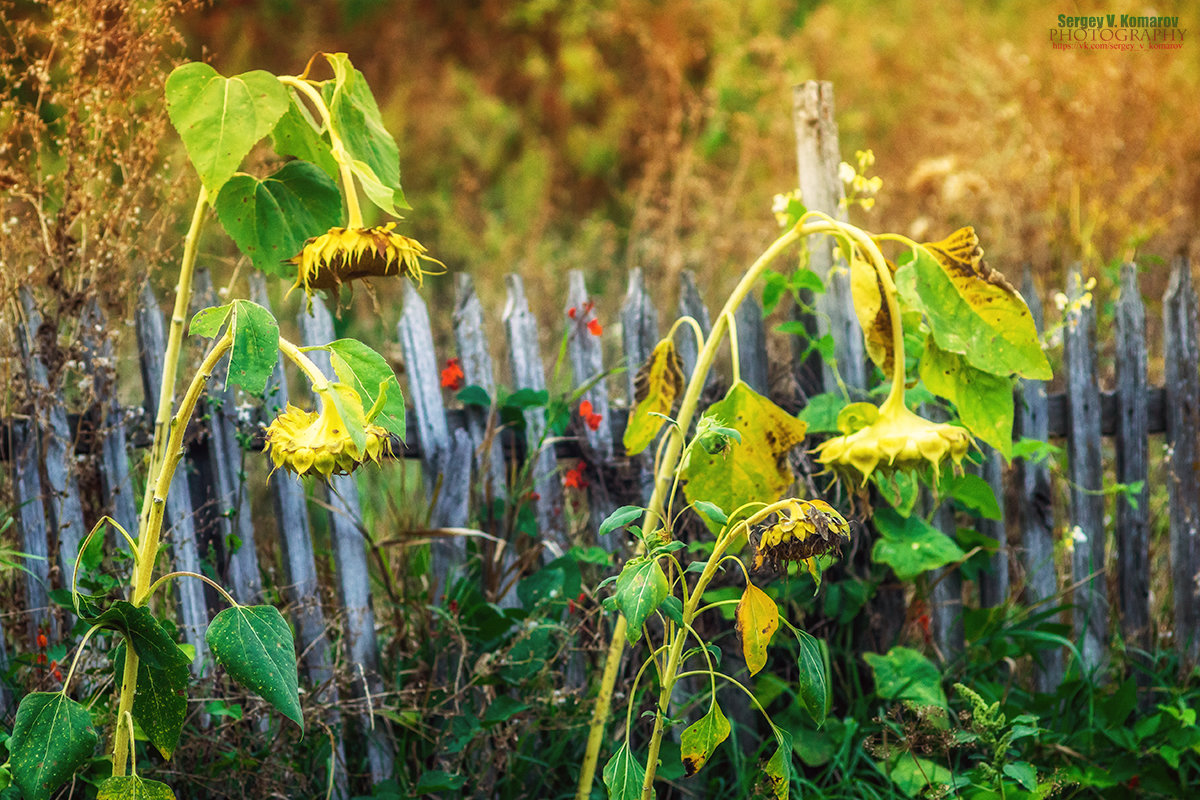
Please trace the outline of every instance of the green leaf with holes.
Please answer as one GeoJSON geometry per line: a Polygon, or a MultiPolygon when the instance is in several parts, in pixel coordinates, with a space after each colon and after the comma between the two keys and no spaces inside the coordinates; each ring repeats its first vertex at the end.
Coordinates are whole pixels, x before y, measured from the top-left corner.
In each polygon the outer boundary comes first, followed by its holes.
{"type": "Polygon", "coordinates": [[[98,788],[97,800],[175,800],[175,795],[169,786],[163,783],[134,776],[113,777],[103,780],[98,788]]]}
{"type": "Polygon", "coordinates": [[[295,279],[296,268],[284,261],[299,253],[307,239],[320,235],[341,223],[342,197],[337,185],[315,165],[302,161],[292,161],[264,180],[240,172],[226,182],[216,199],[215,209],[223,227],[256,268],[270,275],[295,279]]]}
{"type": "Polygon", "coordinates": [[[7,743],[10,755],[9,762],[13,778],[27,800],[48,800],[55,789],[65,782],[92,757],[98,741],[89,710],[61,693],[34,692],[23,698],[17,711],[12,733],[7,743]]]}
{"type": "Polygon", "coordinates": [[[226,78],[204,63],[192,62],[176,68],[166,80],[165,89],[168,116],[181,138],[189,157],[211,198],[215,198],[225,183],[234,175],[242,161],[258,141],[266,136],[289,107],[290,100],[287,92],[276,77],[265,71],[257,70],[226,78]]]}
{"type": "Polygon", "coordinates": [[[189,327],[189,334],[215,338],[228,322],[232,327],[233,342],[226,384],[232,381],[240,385],[247,393],[258,396],[262,394],[278,360],[279,329],[275,319],[267,309],[250,301],[239,299],[223,306],[204,309],[194,316],[189,327]]]}
{"type": "Polygon", "coordinates": [[[237,606],[223,610],[212,621],[206,633],[206,640],[216,659],[239,685],[257,694],[303,728],[303,719],[299,701],[296,656],[293,636],[290,627],[276,607],[265,606],[237,606]]]}

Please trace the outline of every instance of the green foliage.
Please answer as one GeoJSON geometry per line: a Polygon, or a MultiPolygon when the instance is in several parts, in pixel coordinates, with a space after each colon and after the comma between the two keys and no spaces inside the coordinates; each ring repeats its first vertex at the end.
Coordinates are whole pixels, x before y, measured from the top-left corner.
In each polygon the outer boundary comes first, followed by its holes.
{"type": "Polygon", "coordinates": [[[904,519],[892,509],[881,509],[876,515],[874,520],[881,537],[875,543],[872,550],[872,560],[889,565],[901,580],[910,580],[928,571],[962,560],[966,554],[951,538],[919,517],[913,516],[904,519]]]}
{"type": "Polygon", "coordinates": [[[303,730],[303,717],[299,702],[295,647],[290,627],[275,606],[236,606],[222,611],[214,617],[207,630],[205,639],[218,663],[222,665],[236,682],[257,694],[295,722],[303,730]]]}
{"type": "Polygon", "coordinates": [[[278,360],[279,330],[274,318],[265,308],[247,300],[237,299],[226,305],[204,309],[193,317],[189,329],[190,334],[215,338],[228,321],[233,342],[227,379],[240,385],[249,394],[262,395],[278,360]]]}
{"type": "Polygon", "coordinates": [[[394,372],[386,359],[367,345],[355,339],[339,339],[322,348],[330,353],[332,367],[340,380],[355,390],[368,410],[375,408],[378,414],[371,420],[396,436],[403,442],[406,434],[406,409],[402,391],[394,372]]]}
{"type": "Polygon", "coordinates": [[[97,800],[175,800],[175,795],[168,785],[152,780],[144,780],[135,776],[111,777],[103,781],[98,789],[97,800]]]}
{"type": "Polygon", "coordinates": [[[908,647],[899,646],[891,648],[886,655],[867,653],[863,656],[873,672],[876,692],[881,698],[908,701],[920,706],[935,706],[939,708],[948,708],[947,698],[941,684],[941,675],[932,662],[919,652],[908,647]]]}
{"type": "Polygon", "coordinates": [[[680,743],[682,760],[686,775],[690,777],[699,771],[720,744],[730,736],[731,725],[714,699],[709,711],[697,721],[682,731],[680,743]]]}
{"type": "Polygon", "coordinates": [[[13,779],[28,800],[49,800],[54,790],[68,780],[92,755],[99,740],[87,708],[61,693],[34,692],[24,696],[18,708],[11,737],[8,742],[13,779]]]}
{"type": "Polygon", "coordinates": [[[603,769],[603,781],[608,790],[609,800],[634,800],[642,795],[642,784],[645,777],[645,770],[631,752],[627,741],[614,754],[603,769]]]}
{"type": "Polygon", "coordinates": [[[617,606],[628,622],[631,638],[635,641],[640,638],[642,626],[649,617],[662,603],[668,594],[669,585],[665,574],[657,559],[645,559],[640,561],[631,561],[627,563],[616,582],[615,594],[617,606]]]}

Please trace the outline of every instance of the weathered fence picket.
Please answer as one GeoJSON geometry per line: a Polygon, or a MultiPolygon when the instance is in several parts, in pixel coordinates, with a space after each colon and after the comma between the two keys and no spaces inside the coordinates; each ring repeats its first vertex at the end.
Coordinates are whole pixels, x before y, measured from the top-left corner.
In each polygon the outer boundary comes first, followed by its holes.
{"type": "Polygon", "coordinates": [[[1166,407],[1166,444],[1169,455],[1169,474],[1168,479],[1170,552],[1174,598],[1174,637],[1181,654],[1193,665],[1200,659],[1200,441],[1200,371],[1200,322],[1190,265],[1186,258],[1180,257],[1175,261],[1169,286],[1163,300],[1166,407]]]}
{"type": "MultiPolygon", "coordinates": [[[[712,329],[712,322],[709,311],[697,286],[693,272],[686,270],[680,274],[680,281],[678,311],[681,317],[691,317],[696,321],[703,336],[707,337],[712,329]]],[[[684,376],[690,376],[695,366],[698,356],[698,347],[696,338],[690,325],[680,331],[676,340],[684,376]]],[[[715,372],[710,372],[705,384],[706,388],[712,386],[715,379],[715,372]]]]}
{"type": "Polygon", "coordinates": [[[1005,521],[1003,517],[1005,492],[1005,470],[1003,456],[992,447],[982,443],[981,447],[983,460],[979,468],[979,475],[990,487],[1001,510],[1001,519],[980,518],[976,524],[978,531],[985,536],[997,542],[997,550],[989,559],[989,572],[981,575],[979,580],[980,602],[982,607],[988,608],[1003,605],[1009,599],[1010,585],[1010,552],[1005,521]]]}
{"type": "Polygon", "coordinates": [[[12,457],[14,503],[20,528],[21,550],[31,557],[24,560],[29,577],[25,582],[26,609],[29,614],[27,632],[30,649],[38,647],[37,635],[42,632],[51,640],[58,641],[59,634],[57,618],[49,609],[50,569],[48,530],[43,502],[43,492],[39,465],[42,460],[36,434],[36,424],[32,418],[14,418],[10,430],[10,453],[12,457]]]}
{"type": "MultiPolygon", "coordinates": [[[[626,408],[636,408],[635,381],[638,367],[648,359],[659,339],[657,308],[646,291],[641,268],[630,269],[627,290],[621,307],[620,316],[622,327],[622,349],[625,355],[625,383],[626,408]]],[[[648,502],[653,491],[652,446],[648,451],[634,457],[637,468],[637,477],[641,502],[648,502]]],[[[614,549],[621,543],[615,542],[610,546],[614,549]]]]}
{"type": "Polygon", "coordinates": [[[752,294],[745,298],[734,314],[734,323],[737,332],[740,378],[753,389],[761,394],[766,395],[769,391],[769,381],[766,334],[761,307],[752,294]]]}

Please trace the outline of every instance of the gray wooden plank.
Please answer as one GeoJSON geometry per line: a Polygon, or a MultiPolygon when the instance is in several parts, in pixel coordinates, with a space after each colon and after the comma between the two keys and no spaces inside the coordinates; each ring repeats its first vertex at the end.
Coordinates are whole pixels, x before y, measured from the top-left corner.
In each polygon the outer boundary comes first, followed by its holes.
{"type": "MultiPolygon", "coordinates": [[[[442,400],[440,377],[427,306],[412,284],[406,284],[403,310],[398,325],[398,334],[406,366],[408,398],[413,407],[420,444],[422,469],[427,500],[434,504],[429,525],[436,528],[458,525],[466,525],[465,511],[469,503],[471,450],[452,453],[453,446],[442,400]],[[451,457],[465,455],[465,464],[451,465],[451,457]],[[454,473],[454,480],[447,480],[451,468],[454,473]],[[466,480],[460,479],[465,466],[466,480]]],[[[466,557],[465,541],[460,537],[434,537],[430,547],[431,565],[432,600],[437,603],[463,573],[466,557]]]]}
{"type": "MultiPolygon", "coordinates": [[[[994,520],[980,518],[975,524],[979,532],[999,542],[997,551],[990,559],[991,573],[981,575],[979,588],[981,606],[987,608],[1003,605],[1008,600],[1010,588],[1009,562],[1010,554],[1007,538],[1007,527],[1004,519],[994,520]]],[[[992,489],[1002,513],[1005,505],[1004,476],[1004,465],[1003,456],[993,448],[982,443],[983,460],[979,468],[979,475],[992,489]]]]}
{"type": "MultiPolygon", "coordinates": [[[[629,271],[627,290],[621,307],[620,316],[622,327],[622,344],[625,366],[626,410],[631,411],[636,405],[634,382],[639,367],[648,359],[659,339],[658,310],[645,288],[643,274],[639,267],[629,271]]],[[[653,446],[645,452],[633,457],[636,463],[639,492],[638,500],[643,504],[648,503],[653,491],[653,446]]],[[[615,549],[623,542],[613,542],[609,547],[615,549]]]]}
{"type": "MultiPolygon", "coordinates": [[[[453,321],[457,352],[464,375],[464,385],[475,385],[483,389],[494,402],[496,393],[493,364],[485,334],[485,322],[481,304],[468,274],[461,272],[455,275],[456,297],[453,321]]],[[[475,472],[482,484],[482,493],[485,501],[494,498],[504,499],[508,494],[505,464],[499,436],[495,435],[494,409],[484,409],[478,406],[468,406],[464,409],[467,427],[475,449],[475,472]]]]}
{"type": "MultiPolygon", "coordinates": [[[[841,162],[832,83],[823,81],[807,81],[793,88],[794,127],[796,132],[799,182],[803,203],[807,209],[823,212],[837,219],[846,220],[846,211],[841,205],[845,189],[838,176],[838,167],[841,162]]],[[[810,237],[808,244],[810,268],[825,281],[826,291],[815,298],[818,335],[833,334],[837,367],[846,385],[857,388],[865,388],[867,373],[864,341],[853,307],[847,269],[833,269],[842,262],[834,250],[834,240],[829,236],[810,237]]],[[[824,369],[825,391],[836,391],[838,386],[832,370],[827,365],[824,369]]]]}
{"type": "MultiPolygon", "coordinates": [[[[544,557],[549,560],[565,552],[568,546],[562,518],[563,494],[554,448],[545,443],[547,428],[544,407],[524,410],[526,446],[531,459],[534,490],[538,496],[534,502],[539,537],[547,547],[544,557]]],[[[510,274],[505,276],[507,299],[503,317],[507,333],[509,357],[515,389],[546,390],[545,378],[537,325],[526,298],[523,281],[518,275],[510,274]]]]}
{"type": "MultiPolygon", "coordinates": [[[[237,411],[237,397],[234,386],[226,384],[229,359],[222,359],[214,370],[206,388],[203,406],[207,410],[206,419],[215,476],[215,485],[211,487],[211,501],[215,504],[217,522],[221,537],[230,549],[228,556],[228,590],[239,603],[252,604],[259,601],[263,589],[253,523],[243,479],[243,451],[239,441],[236,421],[237,411]]],[[[198,269],[193,280],[192,313],[211,306],[219,305],[208,270],[198,269]]]]}
{"type": "MultiPolygon", "coordinates": [[[[176,471],[168,490],[161,541],[170,545],[174,569],[202,574],[190,489],[187,464],[184,460],[176,471]]],[[[153,419],[158,407],[162,378],[162,357],[166,341],[162,315],[151,287],[147,283],[143,288],[135,317],[142,378],[148,418],[153,419]]],[[[202,583],[195,579],[181,579],[173,581],[179,606],[179,620],[184,640],[195,648],[196,656],[191,665],[194,676],[200,677],[208,671],[207,647],[204,636],[209,620],[202,583]]]]}
{"type": "Polygon", "coordinates": [[[1120,622],[1127,646],[1144,650],[1150,647],[1149,482],[1149,460],[1147,382],[1147,363],[1145,311],[1138,285],[1136,265],[1128,263],[1122,266],[1120,295],[1115,310],[1115,340],[1116,388],[1118,407],[1116,440],[1114,444],[1117,482],[1128,484],[1142,482],[1143,488],[1131,498],[1123,493],[1116,500],[1117,573],[1119,586],[1120,622]]]}
{"type": "Polygon", "coordinates": [[[1200,661],[1200,490],[1200,372],[1200,323],[1189,261],[1180,255],[1175,261],[1169,286],[1163,302],[1167,429],[1166,437],[1169,456],[1168,495],[1172,589],[1174,593],[1174,636],[1177,647],[1190,668],[1200,661]]]}
{"type": "MultiPolygon", "coordinates": [[[[933,571],[928,575],[932,586],[929,595],[930,631],[937,651],[944,662],[951,662],[960,657],[964,649],[963,596],[963,585],[961,568],[956,563],[933,571]]],[[[953,504],[943,498],[942,502],[935,508],[931,520],[932,525],[952,539],[956,539],[957,523],[953,504]]],[[[935,406],[921,408],[922,415],[935,422],[943,422],[949,417],[942,408],[935,406]]],[[[928,510],[930,501],[923,500],[922,504],[928,510]]]]}
{"type": "MultiPolygon", "coordinates": [[[[596,532],[600,525],[617,507],[617,503],[602,477],[612,461],[614,450],[611,425],[612,411],[610,406],[607,377],[603,377],[580,397],[579,403],[572,410],[574,429],[583,435],[580,442],[584,457],[595,479],[590,480],[587,487],[589,518],[587,530],[596,532]],[[593,414],[599,418],[599,425],[595,430],[577,413],[578,407],[585,401],[591,404],[593,414]]],[[[571,270],[568,274],[567,309],[576,308],[575,319],[566,314],[568,329],[568,354],[575,386],[580,386],[602,374],[604,370],[600,337],[592,335],[586,327],[588,316],[581,312],[593,298],[589,298],[583,271],[571,270]]],[[[621,545],[619,537],[607,536],[596,543],[612,552],[621,545]]]]}
{"type": "MultiPolygon", "coordinates": [[[[1047,464],[1017,459],[1016,472],[1020,497],[1017,522],[1020,535],[1018,554],[1024,575],[1026,601],[1032,605],[1054,602],[1059,589],[1054,556],[1054,520],[1049,469],[1047,464]]],[[[1019,436],[1042,441],[1048,441],[1048,405],[1045,381],[1021,380],[1019,384],[1014,427],[1019,436]]],[[[1034,684],[1037,691],[1052,692],[1061,683],[1064,669],[1062,649],[1056,648],[1044,652],[1034,669],[1034,684]]],[[[1043,328],[1043,312],[1040,298],[1027,266],[1021,290],[1040,332],[1043,328]]]]}
{"type": "MultiPolygon", "coordinates": [[[[104,508],[132,537],[137,535],[137,500],[130,472],[125,416],[119,404],[112,341],[109,335],[106,316],[94,297],[85,306],[82,329],[83,343],[89,355],[89,366],[98,416],[98,435],[100,440],[101,474],[104,508]]],[[[112,533],[112,541],[120,550],[125,548],[125,540],[115,529],[112,533]]]]}
{"type": "Polygon", "coordinates": [[[734,316],[738,338],[738,347],[740,376],[743,381],[760,394],[767,395],[769,391],[768,364],[766,336],[761,306],[751,293],[739,306],[734,316]]]}
{"type": "MultiPolygon", "coordinates": [[[[1069,464],[1073,579],[1075,583],[1073,620],[1084,669],[1089,671],[1101,667],[1107,660],[1108,634],[1108,611],[1105,574],[1106,538],[1104,523],[1103,468],[1101,457],[1099,410],[1094,348],[1095,332],[1095,314],[1091,303],[1071,302],[1066,313],[1064,343],[1064,364],[1070,422],[1067,445],[1069,464]]],[[[1075,300],[1084,294],[1082,277],[1077,266],[1068,275],[1068,297],[1075,300]]]]}
{"type": "MultiPolygon", "coordinates": [[[[360,679],[354,683],[357,694],[364,696],[362,680],[366,681],[366,688],[372,696],[378,696],[383,688],[379,668],[378,646],[370,589],[370,577],[365,538],[361,528],[361,509],[357,484],[353,475],[335,475],[330,479],[328,495],[330,535],[333,546],[339,590],[345,616],[346,655],[351,669],[360,679]]],[[[372,784],[390,778],[394,767],[393,747],[381,717],[370,715],[358,720],[367,744],[368,765],[372,784]]],[[[300,313],[301,338],[306,346],[324,345],[336,339],[332,317],[323,303],[314,302],[310,311],[300,313]]],[[[308,355],[328,377],[333,375],[328,352],[314,351],[308,355]]]]}
{"type": "Polygon", "coordinates": [[[24,286],[18,292],[25,317],[25,332],[18,338],[30,388],[34,396],[34,405],[40,442],[40,453],[46,482],[44,488],[49,499],[50,523],[57,544],[62,586],[70,585],[79,548],[89,529],[85,521],[76,473],[72,435],[60,389],[51,385],[47,368],[36,346],[36,338],[43,321],[31,294],[24,286]]]}
{"type": "Polygon", "coordinates": [[[22,551],[32,556],[23,561],[29,572],[24,576],[26,611],[28,615],[29,646],[36,650],[38,632],[44,632],[50,640],[58,641],[59,630],[56,616],[50,612],[48,591],[51,587],[48,530],[41,479],[39,474],[40,454],[34,422],[28,418],[22,419],[14,418],[11,425],[11,439],[9,445],[13,476],[13,493],[22,551]]]}
{"type": "MultiPolygon", "coordinates": [[[[680,274],[680,292],[678,308],[680,317],[689,316],[696,320],[704,336],[708,336],[712,329],[711,316],[697,285],[694,273],[688,269],[680,274]]],[[[681,327],[676,338],[677,348],[682,364],[685,381],[689,378],[696,364],[698,356],[698,346],[691,326],[681,327]]],[[[706,388],[711,387],[715,379],[715,371],[710,371],[705,383],[706,388]]]]}

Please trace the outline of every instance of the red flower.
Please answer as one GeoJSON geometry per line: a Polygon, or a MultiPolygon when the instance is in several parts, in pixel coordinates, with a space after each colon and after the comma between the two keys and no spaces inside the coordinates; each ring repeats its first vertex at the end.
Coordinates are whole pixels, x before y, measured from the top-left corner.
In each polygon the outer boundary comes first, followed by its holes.
{"type": "Polygon", "coordinates": [[[441,387],[453,390],[457,390],[463,387],[465,375],[462,369],[458,358],[447,359],[446,366],[441,372],[441,387]]]}
{"type": "Polygon", "coordinates": [[[577,316],[577,308],[573,306],[568,309],[567,314],[570,319],[574,320],[577,316]]]}
{"type": "Polygon", "coordinates": [[[598,414],[594,413],[593,405],[587,400],[580,402],[579,411],[580,416],[588,427],[594,431],[598,430],[602,422],[602,416],[598,414]]]}
{"type": "Polygon", "coordinates": [[[575,601],[571,599],[568,599],[567,607],[568,613],[573,614],[575,613],[576,607],[575,601]]]}
{"type": "Polygon", "coordinates": [[[60,682],[62,682],[63,678],[62,674],[59,668],[55,667],[52,671],[54,678],[60,682]]]}
{"type": "Polygon", "coordinates": [[[566,472],[563,477],[563,487],[580,489],[584,488],[588,485],[586,480],[583,475],[584,465],[582,462],[566,472]]]}
{"type": "Polygon", "coordinates": [[[39,648],[44,649],[47,647],[48,643],[47,636],[43,633],[39,633],[37,636],[37,643],[39,648]]]}
{"type": "Polygon", "coordinates": [[[46,657],[44,653],[37,654],[36,663],[40,665],[46,663],[46,657]]]}
{"type": "Polygon", "coordinates": [[[587,330],[594,336],[601,336],[603,329],[600,323],[597,319],[593,319],[587,323],[587,330]]]}

